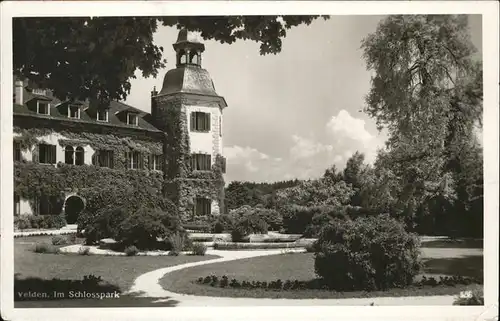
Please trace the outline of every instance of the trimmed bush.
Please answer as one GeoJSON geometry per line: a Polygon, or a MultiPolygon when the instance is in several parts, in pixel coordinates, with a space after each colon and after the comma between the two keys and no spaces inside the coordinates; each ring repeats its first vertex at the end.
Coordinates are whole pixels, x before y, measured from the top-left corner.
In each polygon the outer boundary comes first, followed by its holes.
{"type": "Polygon", "coordinates": [[[118,233],[118,227],[125,219],[128,216],[125,208],[122,207],[118,208],[114,208],[111,206],[106,206],[106,207],[97,211],[96,216],[93,221],[88,224],[85,229],[83,235],[86,239],[86,244],[91,245],[96,244],[100,240],[106,238],[114,238],[118,233]]]}
{"type": "Polygon", "coordinates": [[[249,214],[240,219],[236,224],[231,234],[233,242],[238,242],[250,234],[266,234],[268,227],[267,223],[258,216],[253,214],[249,214]]]}
{"type": "Polygon", "coordinates": [[[183,226],[184,229],[192,231],[207,233],[211,231],[211,226],[207,223],[184,223],[183,226]]]}
{"type": "Polygon", "coordinates": [[[261,207],[256,207],[253,211],[253,215],[255,215],[261,218],[268,225],[268,229],[272,230],[273,231],[279,231],[283,226],[283,219],[282,215],[275,210],[273,209],[268,209],[261,207]]]}
{"type": "Polygon", "coordinates": [[[69,242],[68,238],[60,235],[56,235],[51,238],[52,245],[65,245],[69,243],[69,242]]]}
{"type": "Polygon", "coordinates": [[[207,250],[207,246],[205,244],[201,243],[194,243],[192,247],[192,255],[203,256],[204,256],[207,250]]]}
{"type": "Polygon", "coordinates": [[[21,215],[14,218],[14,225],[17,229],[21,230],[28,229],[60,229],[66,225],[66,221],[63,215],[21,215]]]}
{"type": "Polygon", "coordinates": [[[225,214],[224,214],[217,216],[216,220],[212,223],[211,229],[212,233],[220,233],[227,232],[232,230],[235,223],[233,217],[229,215],[225,214]]]}
{"type": "Polygon", "coordinates": [[[41,253],[58,254],[60,253],[59,248],[55,246],[45,243],[36,243],[34,248],[34,252],[37,253],[41,253]]]}
{"type": "Polygon", "coordinates": [[[378,216],[361,217],[354,220],[341,220],[337,219],[331,224],[326,226],[321,230],[317,244],[315,255],[315,270],[318,276],[322,278],[326,284],[337,291],[371,290],[383,290],[394,287],[405,287],[411,285],[414,277],[420,272],[421,264],[419,257],[419,240],[417,236],[406,231],[404,224],[386,215],[376,215],[378,216]]]}
{"type": "Polygon", "coordinates": [[[156,249],[157,245],[158,239],[162,239],[174,233],[179,233],[184,232],[182,237],[188,237],[180,225],[180,219],[176,216],[158,209],[141,208],[136,212],[129,216],[118,225],[116,237],[114,239],[126,246],[133,245],[140,249],[156,249]]]}
{"type": "Polygon", "coordinates": [[[130,246],[129,246],[124,249],[124,253],[128,256],[134,256],[138,254],[139,253],[139,249],[136,246],[132,245],[130,246]]]}

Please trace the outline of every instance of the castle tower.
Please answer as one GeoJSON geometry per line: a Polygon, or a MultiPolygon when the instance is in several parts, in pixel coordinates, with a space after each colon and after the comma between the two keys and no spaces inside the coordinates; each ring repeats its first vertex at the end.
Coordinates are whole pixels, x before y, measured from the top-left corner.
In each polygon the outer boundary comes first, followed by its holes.
{"type": "Polygon", "coordinates": [[[176,202],[183,222],[202,221],[220,213],[224,197],[223,192],[224,188],[223,175],[225,171],[225,160],[222,156],[222,137],[223,112],[227,105],[225,99],[217,94],[212,80],[207,70],[202,68],[202,57],[205,47],[197,34],[181,29],[178,35],[177,41],[173,45],[176,55],[176,68],[168,71],[164,78],[163,85],[160,92],[152,91],[152,116],[155,126],[165,132],[164,151],[164,172],[166,183],[165,194],[176,202]]]}

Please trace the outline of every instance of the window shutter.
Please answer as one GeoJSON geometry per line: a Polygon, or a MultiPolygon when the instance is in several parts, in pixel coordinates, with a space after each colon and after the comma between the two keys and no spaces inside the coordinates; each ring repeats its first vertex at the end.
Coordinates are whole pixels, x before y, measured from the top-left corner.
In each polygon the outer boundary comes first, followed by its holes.
{"type": "Polygon", "coordinates": [[[50,145],[50,162],[51,164],[55,164],[56,162],[56,146],[54,145],[50,145]]]}
{"type": "Polygon", "coordinates": [[[206,158],[206,165],[205,169],[208,170],[212,169],[211,168],[211,155],[207,155],[206,158]]]}
{"type": "Polygon", "coordinates": [[[211,114],[210,113],[206,113],[205,116],[206,121],[205,122],[205,126],[206,124],[205,130],[210,131],[210,118],[211,114]]]}
{"type": "Polygon", "coordinates": [[[196,119],[196,113],[194,112],[192,112],[191,115],[190,130],[193,131],[195,130],[196,126],[195,127],[196,119]]]}

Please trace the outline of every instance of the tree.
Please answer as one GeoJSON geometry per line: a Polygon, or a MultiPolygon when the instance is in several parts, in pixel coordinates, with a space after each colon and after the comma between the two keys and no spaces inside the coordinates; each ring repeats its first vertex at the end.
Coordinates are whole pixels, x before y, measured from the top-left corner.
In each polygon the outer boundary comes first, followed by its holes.
{"type": "Polygon", "coordinates": [[[481,126],[482,108],[482,70],[481,63],[473,60],[472,55],[475,51],[468,33],[466,16],[440,15],[411,15],[405,16],[390,16],[382,21],[375,32],[363,40],[362,47],[368,68],[374,71],[365,111],[377,120],[377,126],[388,128],[389,138],[387,144],[388,152],[379,154],[378,167],[395,176],[398,183],[393,185],[397,211],[410,218],[417,214],[428,213],[445,217],[455,209],[457,198],[464,196],[457,195],[457,186],[464,183],[463,175],[468,175],[460,165],[463,151],[477,145],[474,130],[474,126],[481,126]]]}
{"type": "Polygon", "coordinates": [[[131,89],[130,80],[135,78],[135,71],[141,71],[144,77],[157,76],[159,69],[165,67],[166,62],[162,57],[163,48],[154,44],[153,37],[159,24],[201,32],[203,39],[213,39],[222,43],[232,43],[239,39],[250,40],[260,43],[260,55],[279,53],[287,30],[302,24],[308,25],[319,16],[206,16],[204,17],[121,17],[15,18],[13,22],[13,51],[15,75],[24,79],[28,79],[39,86],[53,91],[54,95],[60,99],[73,99],[78,100],[95,99],[101,104],[106,104],[111,100],[124,100],[131,89]]]}
{"type": "Polygon", "coordinates": [[[343,179],[346,183],[351,185],[354,191],[354,193],[351,198],[351,205],[356,206],[360,206],[361,204],[360,192],[362,185],[362,177],[366,171],[366,166],[364,163],[365,155],[357,151],[346,161],[346,166],[343,172],[343,179]]]}

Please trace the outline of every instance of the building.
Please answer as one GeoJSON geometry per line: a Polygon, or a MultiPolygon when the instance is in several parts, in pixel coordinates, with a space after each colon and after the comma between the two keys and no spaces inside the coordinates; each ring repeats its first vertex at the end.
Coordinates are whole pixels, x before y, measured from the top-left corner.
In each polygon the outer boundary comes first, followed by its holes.
{"type": "Polygon", "coordinates": [[[195,34],[182,29],[173,47],[176,52],[176,68],[166,72],[161,91],[151,91],[151,114],[115,100],[104,108],[90,102],[60,101],[47,90],[37,88],[28,82],[15,80],[13,113],[14,129],[15,192],[14,199],[14,214],[44,215],[65,214],[69,224],[75,222],[79,212],[85,207],[85,198],[80,192],[98,183],[105,175],[94,175],[83,182],[68,182],[58,197],[52,188],[38,187],[51,178],[39,173],[45,170],[70,170],[79,166],[99,167],[107,175],[118,175],[120,171],[136,171],[142,175],[156,175],[162,182],[162,192],[176,203],[180,215],[185,222],[205,220],[220,213],[223,199],[225,160],[222,156],[222,140],[223,112],[227,105],[224,99],[216,93],[213,82],[208,72],[202,68],[202,55],[206,47],[195,34]],[[37,172],[30,178],[28,171],[37,172]]]}

